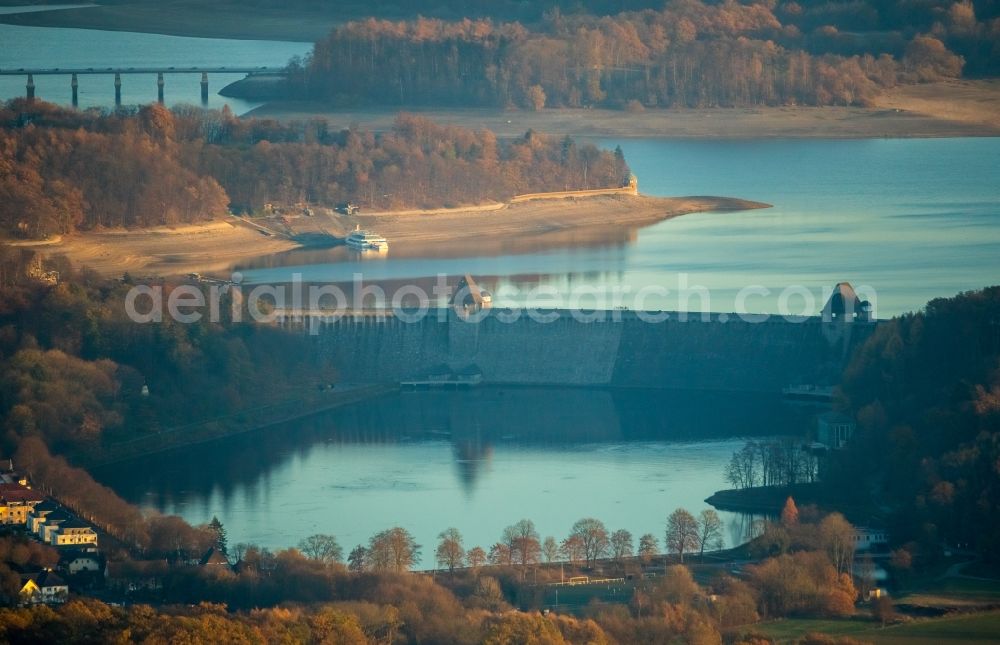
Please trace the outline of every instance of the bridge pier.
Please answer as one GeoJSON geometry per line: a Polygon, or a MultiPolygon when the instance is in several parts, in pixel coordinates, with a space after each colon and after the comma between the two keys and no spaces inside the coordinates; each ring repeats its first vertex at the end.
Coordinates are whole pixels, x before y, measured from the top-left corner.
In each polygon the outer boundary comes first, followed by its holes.
{"type": "Polygon", "coordinates": [[[122,102],[121,97],[121,92],[122,84],[121,77],[120,73],[116,72],[114,81],[115,93],[115,106],[120,107],[122,102]]]}
{"type": "Polygon", "coordinates": [[[28,75],[26,86],[26,97],[28,102],[32,102],[35,97],[35,85],[32,73],[28,75]]]}
{"type": "Polygon", "coordinates": [[[157,87],[158,103],[162,105],[164,102],[164,76],[162,72],[158,72],[157,81],[157,87]]]}
{"type": "Polygon", "coordinates": [[[71,103],[74,108],[78,107],[78,78],[76,73],[73,73],[71,79],[71,90],[72,96],[71,103]]]}
{"type": "Polygon", "coordinates": [[[201,83],[201,101],[203,105],[207,105],[208,101],[209,94],[208,89],[208,76],[207,72],[202,72],[201,83]]]}

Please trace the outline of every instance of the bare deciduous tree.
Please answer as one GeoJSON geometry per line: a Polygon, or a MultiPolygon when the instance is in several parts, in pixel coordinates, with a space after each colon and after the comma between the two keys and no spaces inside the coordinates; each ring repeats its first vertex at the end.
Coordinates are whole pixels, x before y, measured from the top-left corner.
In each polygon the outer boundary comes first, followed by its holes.
{"type": "Polygon", "coordinates": [[[484,550],[481,547],[477,546],[470,549],[466,552],[466,558],[467,566],[473,569],[477,569],[483,566],[487,560],[487,556],[484,550]]]}
{"type": "Polygon", "coordinates": [[[439,543],[436,550],[436,559],[439,566],[448,569],[451,573],[456,568],[461,566],[465,557],[465,553],[460,532],[455,528],[449,528],[439,534],[439,543]]]}
{"type": "Polygon", "coordinates": [[[700,514],[698,520],[699,534],[698,532],[699,554],[702,559],[706,550],[717,550],[722,548],[723,544],[723,524],[721,519],[716,511],[712,509],[705,509],[700,514]]]}
{"type": "Polygon", "coordinates": [[[556,561],[559,556],[559,547],[554,537],[548,535],[544,540],[541,548],[545,562],[550,563],[556,561]]]}
{"type": "Polygon", "coordinates": [[[641,536],[639,541],[638,554],[641,560],[645,563],[650,562],[659,552],[659,546],[656,537],[652,534],[647,533],[641,536]]]}
{"type": "Polygon", "coordinates": [[[571,531],[571,537],[576,536],[582,545],[585,559],[587,566],[592,566],[595,560],[607,555],[610,544],[609,536],[606,527],[601,521],[594,518],[583,518],[574,524],[571,531]]]}
{"type": "Polygon", "coordinates": [[[668,517],[665,538],[665,542],[668,552],[677,553],[681,562],[683,562],[684,553],[693,551],[699,547],[699,528],[697,519],[689,512],[679,507],[668,517]]]}
{"type": "Polygon", "coordinates": [[[617,561],[621,561],[633,555],[633,539],[632,534],[628,531],[623,529],[619,529],[612,534],[610,540],[612,557],[617,561]]]}
{"type": "Polygon", "coordinates": [[[333,535],[323,534],[315,534],[302,540],[298,546],[298,550],[310,559],[327,564],[331,564],[341,562],[343,555],[343,550],[333,535]]]}
{"type": "Polygon", "coordinates": [[[400,527],[396,527],[379,533],[370,539],[367,556],[371,568],[378,571],[391,571],[399,573],[407,571],[420,560],[420,547],[408,531],[400,527]]]}
{"type": "Polygon", "coordinates": [[[855,549],[855,528],[839,513],[830,513],[819,523],[819,537],[822,545],[838,573],[850,573],[855,549]]]}

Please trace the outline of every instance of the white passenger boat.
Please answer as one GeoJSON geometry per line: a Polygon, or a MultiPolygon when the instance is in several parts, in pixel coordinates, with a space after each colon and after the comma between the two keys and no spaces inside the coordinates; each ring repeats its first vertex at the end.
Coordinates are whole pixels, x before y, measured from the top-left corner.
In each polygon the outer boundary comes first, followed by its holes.
{"type": "Polygon", "coordinates": [[[384,251],[388,250],[388,244],[385,238],[370,231],[364,230],[357,227],[346,239],[345,241],[348,246],[360,250],[365,250],[384,251]]]}

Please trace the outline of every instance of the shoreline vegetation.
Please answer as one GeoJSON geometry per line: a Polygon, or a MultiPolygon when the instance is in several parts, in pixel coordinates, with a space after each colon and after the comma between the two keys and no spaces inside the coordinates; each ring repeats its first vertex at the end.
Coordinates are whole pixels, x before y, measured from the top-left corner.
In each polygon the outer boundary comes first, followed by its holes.
{"type": "Polygon", "coordinates": [[[819,508],[828,510],[835,509],[854,521],[862,521],[863,525],[879,519],[880,514],[870,506],[861,505],[824,487],[818,482],[787,485],[778,485],[758,486],[742,489],[727,489],[717,491],[703,501],[718,510],[742,513],[763,514],[778,517],[789,498],[793,498],[800,506],[813,505],[819,508]]]}
{"type": "Polygon", "coordinates": [[[35,172],[7,177],[1,186],[13,205],[0,220],[8,249],[91,269],[101,276],[182,276],[192,273],[225,272],[238,265],[294,249],[337,247],[356,225],[375,229],[390,240],[395,257],[447,256],[473,244],[482,255],[535,251],[629,239],[636,228],[688,213],[767,209],[768,204],[727,197],[654,197],[638,194],[623,153],[533,131],[501,139],[488,130],[439,125],[423,117],[399,113],[385,133],[355,128],[334,131],[324,124],[236,118],[229,113],[145,106],[131,113],[99,114],[16,100],[0,109],[0,142],[8,142],[1,160],[32,167],[35,172]],[[338,215],[346,203],[361,207],[357,213],[338,215]]]}

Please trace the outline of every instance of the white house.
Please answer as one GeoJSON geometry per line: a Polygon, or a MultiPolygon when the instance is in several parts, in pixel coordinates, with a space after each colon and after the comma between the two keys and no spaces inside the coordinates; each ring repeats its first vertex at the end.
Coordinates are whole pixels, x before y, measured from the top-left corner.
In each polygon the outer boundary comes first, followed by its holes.
{"type": "Polygon", "coordinates": [[[879,529],[875,529],[864,527],[856,527],[854,534],[855,551],[866,551],[878,546],[884,546],[888,544],[888,535],[886,531],[879,529]]]}
{"type": "Polygon", "coordinates": [[[59,570],[68,575],[76,575],[80,573],[89,573],[102,571],[104,567],[104,561],[102,556],[95,551],[73,550],[66,550],[61,553],[59,565],[59,570]]]}

